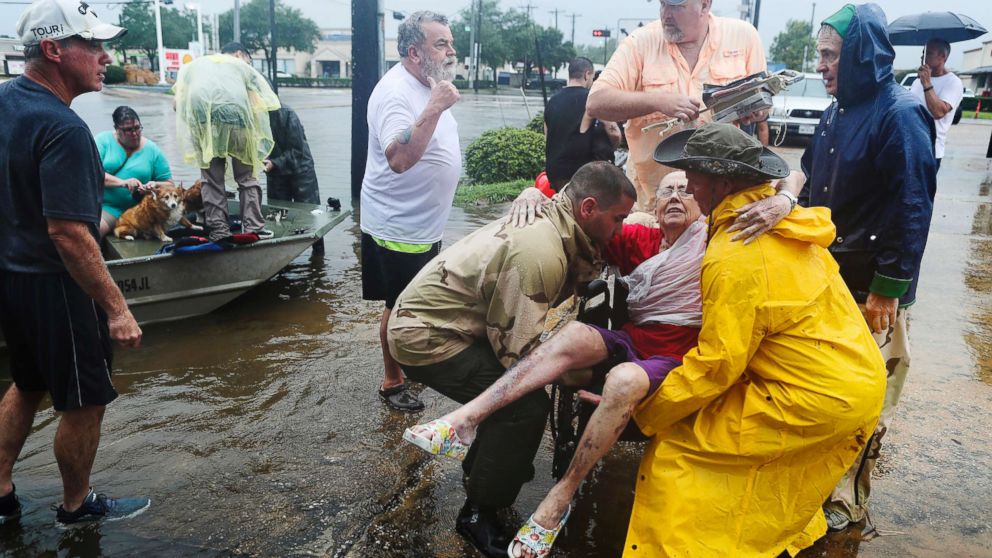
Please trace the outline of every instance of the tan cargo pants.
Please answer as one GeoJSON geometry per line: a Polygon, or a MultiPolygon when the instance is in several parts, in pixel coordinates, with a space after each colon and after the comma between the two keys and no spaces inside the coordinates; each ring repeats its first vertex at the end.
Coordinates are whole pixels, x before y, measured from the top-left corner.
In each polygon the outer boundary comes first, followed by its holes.
{"type": "MultiPolygon", "coordinates": [[[[845,515],[853,522],[858,522],[865,518],[871,488],[870,484],[872,472],[880,455],[881,442],[894,415],[910,366],[910,355],[907,319],[908,308],[902,308],[898,310],[895,322],[886,333],[873,335],[880,348],[887,371],[887,384],[885,397],[879,421],[863,452],[837,485],[824,507],[845,515]]],[[[864,312],[864,305],[859,306],[864,312]]]]}

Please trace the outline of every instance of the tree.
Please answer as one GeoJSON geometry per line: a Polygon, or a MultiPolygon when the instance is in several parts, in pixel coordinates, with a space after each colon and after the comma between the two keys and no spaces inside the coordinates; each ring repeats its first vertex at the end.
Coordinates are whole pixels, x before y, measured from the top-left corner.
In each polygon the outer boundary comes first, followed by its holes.
{"type": "Polygon", "coordinates": [[[617,46],[617,38],[611,37],[606,40],[606,51],[604,56],[604,47],[602,39],[596,39],[596,44],[591,45],[587,44],[577,45],[576,50],[577,56],[582,56],[588,58],[596,64],[602,64],[613,54],[617,46]]]}
{"type": "MultiPolygon", "coordinates": [[[[522,64],[527,74],[537,62],[537,49],[535,45],[540,44],[542,62],[546,68],[558,69],[568,63],[575,55],[575,51],[571,44],[562,42],[563,36],[560,30],[538,26],[524,11],[513,9],[504,12],[499,9],[498,0],[482,0],[482,26],[477,31],[481,48],[481,63],[495,69],[508,62],[522,64]]],[[[473,24],[471,8],[460,11],[458,18],[453,21],[451,27],[455,42],[455,47],[460,56],[468,56],[471,51],[469,43],[470,29],[473,24]]]]}
{"type": "MultiPolygon", "coordinates": [[[[316,23],[307,17],[298,9],[287,6],[277,0],[275,17],[277,29],[276,33],[279,49],[313,52],[320,35],[320,30],[316,23]]],[[[240,7],[240,42],[249,52],[264,51],[266,59],[271,59],[271,40],[269,24],[269,0],[251,0],[240,7]]],[[[221,14],[219,18],[219,37],[222,44],[233,40],[233,9],[221,14]]]]}
{"type": "MultiPolygon", "coordinates": [[[[125,49],[142,50],[148,58],[153,68],[157,69],[158,62],[156,29],[153,4],[145,3],[124,3],[118,23],[128,29],[128,33],[114,43],[114,48],[123,56],[125,49]]],[[[164,48],[184,49],[188,47],[188,43],[197,39],[195,12],[162,7],[161,12],[163,43],[164,48]]]]}
{"type": "Polygon", "coordinates": [[[812,35],[812,31],[809,22],[797,20],[789,20],[785,29],[774,38],[770,50],[771,61],[782,63],[788,68],[807,72],[810,64],[816,57],[816,40],[812,35]],[[804,50],[807,67],[803,68],[804,50]]]}
{"type": "MultiPolygon", "coordinates": [[[[504,14],[499,8],[498,0],[482,0],[482,20],[481,31],[477,31],[477,39],[481,46],[481,63],[492,68],[497,68],[503,65],[509,58],[505,38],[501,29],[504,14]]],[[[451,28],[456,50],[462,58],[467,57],[471,54],[470,37],[470,28],[476,24],[472,17],[473,13],[470,7],[461,11],[456,19],[452,21],[451,28]]]]}
{"type": "MultiPolygon", "coordinates": [[[[571,43],[562,43],[563,33],[559,30],[551,27],[545,28],[535,25],[532,33],[535,38],[530,41],[532,45],[536,43],[540,48],[540,61],[546,70],[550,69],[555,72],[570,62],[576,56],[576,52],[571,43]]],[[[536,66],[538,59],[536,52],[532,59],[536,66]]]]}

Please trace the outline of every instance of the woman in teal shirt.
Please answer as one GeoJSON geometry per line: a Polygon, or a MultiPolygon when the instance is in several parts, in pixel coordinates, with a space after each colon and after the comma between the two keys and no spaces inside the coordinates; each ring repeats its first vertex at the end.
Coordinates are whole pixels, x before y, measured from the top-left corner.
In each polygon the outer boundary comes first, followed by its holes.
{"type": "Polygon", "coordinates": [[[104,190],[100,231],[101,237],[112,231],[122,213],[137,203],[131,195],[136,192],[143,192],[153,187],[156,182],[171,182],[171,171],[166,157],[156,144],[142,135],[142,127],[139,117],[131,107],[119,106],[113,113],[114,131],[101,132],[95,138],[105,172],[104,190]]]}

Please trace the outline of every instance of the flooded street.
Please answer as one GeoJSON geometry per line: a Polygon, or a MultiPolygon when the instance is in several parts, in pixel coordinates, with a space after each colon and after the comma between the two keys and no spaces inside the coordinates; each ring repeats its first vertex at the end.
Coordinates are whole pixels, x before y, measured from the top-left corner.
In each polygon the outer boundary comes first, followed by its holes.
{"type": "MultiPolygon", "coordinates": [[[[382,376],[377,327],[382,304],[361,301],[357,214],[326,235],[326,256],[312,261],[308,251],[271,280],[208,316],[145,327],[141,350],[115,352],[115,383],[122,397],[108,407],[92,480],[96,490],[113,495],[148,495],[153,501],[151,510],[134,520],[58,530],[49,506],[61,500],[61,486],[51,447],[58,419],[46,401],[14,472],[26,513],[19,523],[0,528],[0,556],[296,556],[450,558],[478,556],[452,529],[463,498],[460,467],[455,461],[432,459],[400,439],[405,426],[445,413],[454,403],[425,389],[426,411],[415,415],[391,412],[375,394],[382,376]]],[[[827,537],[802,557],[992,556],[992,200],[984,156],[992,126],[964,122],[950,131],[917,301],[911,315],[913,364],[892,431],[888,434],[874,485],[872,518],[881,536],[863,543],[855,530],[827,537]]],[[[597,468],[585,486],[553,555],[584,558],[620,556],[641,446],[623,443],[597,468]]],[[[350,91],[283,90],[284,99],[299,112],[310,139],[323,198],[334,196],[350,207],[350,91]]],[[[121,103],[134,107],[142,118],[145,134],[159,144],[172,161],[174,176],[189,185],[200,173],[181,162],[176,148],[171,97],[120,90],[80,97],[73,106],[96,132],[111,128],[110,112],[121,103]]],[[[464,146],[489,127],[522,125],[530,118],[519,97],[466,96],[453,110],[464,146]]],[[[535,464],[538,473],[516,502],[514,523],[522,522],[552,484],[549,434],[535,464]]],[[[503,207],[454,209],[444,240],[447,245],[500,214],[503,207]]],[[[5,352],[0,357],[0,390],[10,384],[5,352]]],[[[796,166],[802,149],[793,147],[779,150],[796,166]]],[[[529,98],[532,113],[541,99],[529,98]]]]}

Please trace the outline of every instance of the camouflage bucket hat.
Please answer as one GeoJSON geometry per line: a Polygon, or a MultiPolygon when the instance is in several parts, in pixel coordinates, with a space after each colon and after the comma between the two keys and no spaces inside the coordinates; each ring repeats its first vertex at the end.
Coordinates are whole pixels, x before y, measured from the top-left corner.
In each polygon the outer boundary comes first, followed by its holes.
{"type": "Polygon", "coordinates": [[[745,133],[735,126],[723,123],[711,123],[694,130],[685,130],[672,135],[656,147],[653,158],[658,163],[675,168],[700,172],[705,174],[752,179],[777,179],[786,177],[790,171],[788,164],[779,156],[759,143],[757,139],[745,133]]]}

